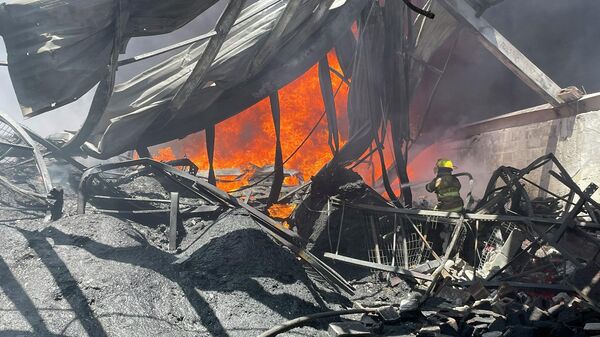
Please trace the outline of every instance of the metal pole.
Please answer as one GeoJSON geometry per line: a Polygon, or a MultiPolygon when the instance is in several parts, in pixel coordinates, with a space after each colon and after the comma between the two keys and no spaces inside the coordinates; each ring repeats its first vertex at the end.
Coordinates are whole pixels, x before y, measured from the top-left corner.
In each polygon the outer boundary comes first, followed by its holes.
{"type": "Polygon", "coordinates": [[[171,198],[170,219],[169,242],[169,250],[174,251],[177,249],[177,229],[179,213],[179,192],[171,192],[171,198]]]}

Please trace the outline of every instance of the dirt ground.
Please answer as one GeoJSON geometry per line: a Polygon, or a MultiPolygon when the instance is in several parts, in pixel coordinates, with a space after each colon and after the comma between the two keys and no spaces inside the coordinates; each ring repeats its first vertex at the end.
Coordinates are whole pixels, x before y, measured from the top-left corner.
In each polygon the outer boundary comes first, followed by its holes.
{"type": "MultiPolygon", "coordinates": [[[[212,336],[254,336],[282,322],[302,315],[339,307],[325,302],[320,294],[325,291],[315,287],[309,280],[304,269],[293,254],[277,245],[245,214],[234,210],[227,218],[196,233],[196,239],[182,255],[195,251],[184,265],[173,264],[179,257],[161,249],[154,242],[160,234],[160,227],[150,228],[109,216],[97,214],[74,215],[74,199],[67,199],[64,218],[55,222],[45,223],[40,219],[16,220],[19,214],[3,212],[0,217],[0,336],[212,336]]],[[[283,336],[324,336],[326,332],[307,327],[291,331],[283,336]]],[[[337,296],[326,294],[328,303],[337,296]]]]}

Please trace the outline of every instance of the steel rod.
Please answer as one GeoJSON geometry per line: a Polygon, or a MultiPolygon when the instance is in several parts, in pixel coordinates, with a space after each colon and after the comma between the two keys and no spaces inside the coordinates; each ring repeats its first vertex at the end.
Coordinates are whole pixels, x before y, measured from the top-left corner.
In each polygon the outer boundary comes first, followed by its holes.
{"type": "Polygon", "coordinates": [[[170,216],[169,240],[169,250],[174,251],[177,249],[177,231],[179,216],[179,192],[171,192],[170,216]]]}
{"type": "Polygon", "coordinates": [[[389,272],[400,275],[405,276],[416,279],[420,279],[428,281],[432,281],[433,277],[429,275],[421,273],[411,271],[400,267],[381,264],[361,260],[336,254],[325,252],[324,257],[337,261],[358,266],[366,268],[379,270],[389,272]]]}
{"type": "Polygon", "coordinates": [[[142,54],[137,56],[122,60],[118,60],[118,65],[122,66],[130,64],[137,62],[160,55],[174,50],[180,48],[185,47],[200,41],[210,38],[216,34],[215,30],[210,32],[178,43],[162,48],[158,49],[154,51],[142,54]]]}

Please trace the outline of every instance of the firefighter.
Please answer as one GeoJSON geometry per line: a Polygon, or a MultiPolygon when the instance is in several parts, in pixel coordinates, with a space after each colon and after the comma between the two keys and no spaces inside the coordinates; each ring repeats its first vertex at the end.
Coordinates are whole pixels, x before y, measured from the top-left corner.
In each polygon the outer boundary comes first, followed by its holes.
{"type": "Polygon", "coordinates": [[[445,159],[438,159],[434,171],[436,177],[431,182],[426,185],[426,190],[436,194],[438,202],[434,210],[453,212],[459,212],[463,211],[464,203],[460,195],[461,184],[457,178],[452,173],[454,166],[451,160],[445,159]]]}

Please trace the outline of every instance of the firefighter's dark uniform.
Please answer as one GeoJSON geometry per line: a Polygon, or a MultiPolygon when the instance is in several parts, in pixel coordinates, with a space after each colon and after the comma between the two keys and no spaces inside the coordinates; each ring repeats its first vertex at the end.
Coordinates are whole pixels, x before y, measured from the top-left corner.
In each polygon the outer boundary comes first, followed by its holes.
{"type": "Polygon", "coordinates": [[[438,201],[438,203],[434,210],[453,212],[458,212],[462,211],[464,207],[464,203],[460,195],[461,185],[459,179],[452,175],[452,169],[440,167],[436,176],[432,181],[426,185],[426,190],[436,194],[438,201]]]}
{"type": "MultiPolygon", "coordinates": [[[[453,212],[461,212],[464,207],[464,203],[460,195],[460,190],[461,186],[460,181],[456,177],[452,175],[452,169],[448,167],[443,167],[447,165],[451,167],[451,162],[446,160],[438,160],[436,176],[431,182],[426,185],[426,190],[436,194],[438,202],[434,210],[453,212]]],[[[444,254],[450,238],[451,230],[449,224],[438,224],[432,226],[429,230],[429,234],[432,240],[432,247],[439,255],[444,254]]]]}

